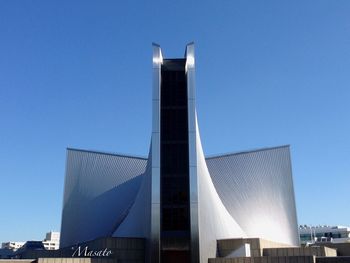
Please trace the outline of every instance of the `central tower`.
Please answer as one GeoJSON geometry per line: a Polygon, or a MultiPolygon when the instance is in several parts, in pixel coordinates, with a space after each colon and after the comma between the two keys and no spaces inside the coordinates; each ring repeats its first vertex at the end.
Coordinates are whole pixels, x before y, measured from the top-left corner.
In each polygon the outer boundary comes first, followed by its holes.
{"type": "Polygon", "coordinates": [[[152,149],[152,222],[151,230],[152,262],[199,262],[198,233],[198,202],[195,145],[195,136],[194,81],[194,44],[189,44],[186,49],[185,59],[163,59],[160,47],[154,43],[153,48],[153,116],[152,149]]]}
{"type": "Polygon", "coordinates": [[[161,262],[172,262],[172,258],[178,262],[190,262],[190,229],[189,174],[188,114],[187,97],[187,85],[185,67],[186,59],[165,59],[161,69],[161,91],[160,114],[160,196],[161,200],[160,215],[161,262]]]}

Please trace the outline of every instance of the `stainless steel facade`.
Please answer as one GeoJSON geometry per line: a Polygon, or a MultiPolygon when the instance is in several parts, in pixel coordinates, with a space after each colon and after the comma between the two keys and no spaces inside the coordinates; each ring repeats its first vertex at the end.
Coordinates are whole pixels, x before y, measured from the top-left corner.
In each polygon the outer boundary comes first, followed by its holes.
{"type": "Polygon", "coordinates": [[[195,55],[194,44],[192,43],[186,46],[186,63],[187,85],[187,92],[188,114],[188,127],[189,149],[189,159],[190,203],[190,216],[191,238],[191,262],[199,262],[199,232],[198,209],[199,206],[198,201],[198,178],[197,167],[196,140],[197,128],[196,123],[195,94],[195,55]]]}
{"type": "Polygon", "coordinates": [[[289,146],[277,147],[233,154],[230,154],[207,158],[206,162],[214,184],[221,199],[230,214],[249,237],[258,237],[278,242],[297,246],[299,243],[298,228],[293,185],[290,154],[289,146]]]}
{"type": "Polygon", "coordinates": [[[134,202],[142,181],[143,174],[147,163],[147,159],[127,156],[104,153],[72,149],[67,149],[67,158],[63,206],[61,228],[60,246],[65,247],[70,245],[104,236],[111,236],[120,223],[134,202]]]}
{"type": "MultiPolygon", "coordinates": [[[[195,103],[195,65],[194,44],[189,44],[186,49],[185,60],[185,68],[187,91],[189,196],[190,218],[190,261],[203,263],[216,255],[216,240],[228,238],[258,237],[295,246],[299,243],[289,147],[285,146],[241,153],[205,158],[202,148],[197,121],[195,103]]],[[[161,178],[161,115],[161,91],[162,85],[161,72],[164,59],[160,47],[154,43],[153,50],[152,132],[150,152],[148,158],[143,158],[68,149],[65,188],[62,218],[61,243],[62,247],[104,236],[125,237],[141,237],[146,239],[146,262],[160,262],[162,249],[161,222],[162,215],[161,178]]]]}
{"type": "Polygon", "coordinates": [[[151,225],[150,242],[148,243],[150,247],[150,262],[159,262],[160,258],[160,107],[161,85],[161,68],[163,61],[162,53],[160,48],[157,44],[153,44],[153,85],[152,108],[152,119],[151,160],[151,187],[151,225]]]}

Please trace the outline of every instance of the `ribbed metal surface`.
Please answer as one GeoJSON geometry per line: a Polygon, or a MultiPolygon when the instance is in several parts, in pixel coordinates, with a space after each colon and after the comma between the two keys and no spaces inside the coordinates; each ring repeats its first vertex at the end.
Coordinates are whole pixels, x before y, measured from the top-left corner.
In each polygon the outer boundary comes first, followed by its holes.
{"type": "MultiPolygon", "coordinates": [[[[151,246],[150,240],[151,236],[151,225],[152,221],[151,212],[151,204],[152,182],[152,155],[151,151],[150,151],[146,168],[145,172],[143,176],[141,185],[134,202],[126,217],[125,218],[115,231],[112,236],[115,237],[129,237],[146,238],[146,246],[149,247],[151,246]]],[[[148,259],[150,255],[146,254],[148,259]]]]}
{"type": "Polygon", "coordinates": [[[61,235],[61,248],[69,245],[103,236],[110,236],[124,219],[133,203],[140,187],[144,171],[147,163],[147,159],[111,154],[94,152],[72,149],[67,149],[67,156],[65,185],[62,216],[61,235]]]}
{"type": "Polygon", "coordinates": [[[198,207],[199,205],[198,214],[199,238],[199,252],[200,256],[199,261],[194,261],[194,263],[201,262],[199,263],[204,263],[208,262],[208,258],[212,258],[216,257],[217,246],[216,242],[218,239],[239,238],[247,237],[246,235],[239,225],[227,210],[219,196],[214,186],[212,179],[208,170],[202,148],[198,126],[197,124],[196,143],[197,164],[198,192],[198,207]]]}
{"type": "Polygon", "coordinates": [[[293,245],[299,245],[298,229],[293,185],[291,168],[290,153],[288,146],[279,147],[248,152],[220,156],[205,159],[215,187],[223,203],[231,215],[249,237],[258,237],[282,243],[293,245]]]}

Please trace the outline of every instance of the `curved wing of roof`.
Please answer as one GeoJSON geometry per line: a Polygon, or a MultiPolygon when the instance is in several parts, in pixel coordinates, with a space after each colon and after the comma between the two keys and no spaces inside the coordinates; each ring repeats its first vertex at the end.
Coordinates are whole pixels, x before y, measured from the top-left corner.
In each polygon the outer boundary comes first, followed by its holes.
{"type": "Polygon", "coordinates": [[[291,245],[299,245],[298,230],[291,166],[289,146],[279,147],[219,156],[205,159],[214,184],[219,195],[222,201],[229,212],[246,234],[250,237],[259,237],[274,241],[291,245]]]}
{"type": "Polygon", "coordinates": [[[151,229],[150,227],[151,223],[151,209],[152,175],[152,154],[150,150],[148,161],[146,168],[140,188],[135,198],[135,200],[126,217],[121,223],[115,230],[112,236],[117,237],[130,237],[149,238],[151,229]]]}
{"type": "Polygon", "coordinates": [[[200,258],[200,262],[208,262],[208,258],[212,258],[216,256],[217,246],[216,241],[220,239],[237,238],[248,237],[233,215],[228,211],[214,186],[213,181],[207,166],[203,152],[196,117],[196,126],[197,130],[196,135],[197,172],[198,184],[198,216],[199,236],[200,258]]]}
{"type": "MultiPolygon", "coordinates": [[[[286,146],[218,156],[204,159],[199,136],[197,140],[198,165],[200,201],[201,210],[199,220],[203,221],[209,220],[212,214],[220,222],[208,224],[219,228],[210,233],[205,229],[199,232],[206,235],[215,235],[217,239],[224,238],[221,233],[229,233],[221,230],[220,226],[224,226],[223,219],[229,221],[228,217],[221,214],[227,211],[232,219],[231,226],[235,226],[235,233],[230,233],[231,237],[240,236],[259,237],[278,242],[297,246],[299,242],[289,148],[286,146]],[[222,203],[225,209],[219,208],[222,203]]],[[[63,247],[102,236],[147,236],[148,231],[146,223],[139,220],[140,216],[148,219],[149,207],[147,207],[150,191],[150,171],[146,172],[147,159],[143,158],[71,149],[68,149],[62,220],[61,239],[61,247],[63,247]]],[[[202,227],[208,223],[201,222],[202,227]]]]}
{"type": "Polygon", "coordinates": [[[60,246],[65,247],[76,243],[93,239],[103,236],[110,236],[125,217],[133,204],[140,187],[144,171],[147,163],[147,159],[135,157],[72,149],[67,149],[66,171],[64,191],[60,246]]]}

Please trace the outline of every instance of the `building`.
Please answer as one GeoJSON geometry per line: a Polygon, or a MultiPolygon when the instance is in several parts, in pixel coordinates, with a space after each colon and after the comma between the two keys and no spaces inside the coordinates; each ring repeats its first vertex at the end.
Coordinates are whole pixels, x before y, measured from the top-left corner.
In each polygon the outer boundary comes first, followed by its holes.
{"type": "Polygon", "coordinates": [[[6,248],[1,248],[0,251],[0,259],[7,259],[12,258],[14,254],[14,250],[6,248]]]}
{"type": "Polygon", "coordinates": [[[3,242],[2,245],[2,247],[0,248],[7,249],[16,250],[23,246],[26,243],[24,242],[11,241],[7,242],[3,242]]]}
{"type": "MultiPolygon", "coordinates": [[[[59,249],[60,232],[55,232],[51,231],[47,233],[46,232],[46,236],[42,243],[45,249],[48,250],[55,250],[59,249]]],[[[12,251],[16,251],[24,246],[28,241],[26,242],[18,242],[10,241],[8,242],[4,242],[3,241],[1,249],[7,249],[12,251]]],[[[37,242],[41,242],[42,241],[35,241],[37,242]]]]}
{"type": "MultiPolygon", "coordinates": [[[[103,237],[132,238],[141,238],[145,240],[145,254],[146,262],[208,262],[208,258],[217,258],[217,241],[227,239],[260,238],[281,246],[299,246],[299,240],[289,146],[282,146],[257,150],[207,157],[203,153],[196,114],[195,75],[195,57],[193,44],[188,44],[184,58],[164,59],[160,46],[153,44],[153,93],[152,108],[153,113],[151,143],[148,157],[139,157],[68,148],[67,153],[66,173],[61,231],[61,248],[66,248],[103,237]]],[[[236,248],[235,256],[247,256],[246,249],[236,248]]]]}
{"type": "Polygon", "coordinates": [[[3,242],[0,251],[0,258],[11,258],[16,251],[22,247],[25,243],[26,242],[9,241],[7,242],[3,242]]]}
{"type": "Polygon", "coordinates": [[[60,232],[55,232],[51,231],[47,233],[46,232],[46,237],[43,241],[43,246],[44,244],[45,249],[50,250],[55,250],[59,249],[60,232]]]}
{"type": "Polygon", "coordinates": [[[342,226],[325,226],[327,225],[319,226],[315,226],[301,225],[300,227],[299,225],[300,240],[302,244],[308,245],[322,243],[350,243],[350,227],[342,226]]]}

